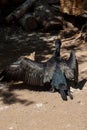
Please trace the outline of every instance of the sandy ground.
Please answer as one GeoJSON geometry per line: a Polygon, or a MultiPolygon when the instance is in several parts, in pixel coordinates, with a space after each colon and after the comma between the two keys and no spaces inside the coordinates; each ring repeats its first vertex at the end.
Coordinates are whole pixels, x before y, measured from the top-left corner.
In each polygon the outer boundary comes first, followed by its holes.
{"type": "MultiPolygon", "coordinates": [[[[43,89],[39,90],[37,88],[33,90],[34,89],[30,90],[29,87],[21,83],[10,84],[0,84],[0,130],[87,130],[87,45],[82,43],[82,44],[73,48],[75,50],[79,63],[79,84],[77,89],[71,87],[71,89],[72,93],[74,97],[73,101],[68,98],[68,101],[63,101],[60,96],[57,92],[53,93],[51,93],[48,91],[44,91],[43,89]]],[[[7,35],[5,32],[4,37],[1,32],[0,35],[0,67],[1,69],[6,66],[6,65],[11,63],[20,56],[26,55],[30,55],[34,50],[36,53],[36,60],[38,60],[43,61],[48,59],[52,54],[54,49],[54,45],[53,40],[54,40],[56,36],[55,35],[34,33],[33,34],[19,33],[14,30],[13,29],[13,34],[8,30],[10,29],[6,29],[7,31],[7,35]]],[[[68,47],[67,50],[62,44],[61,55],[64,56],[71,51],[68,47]]]]}

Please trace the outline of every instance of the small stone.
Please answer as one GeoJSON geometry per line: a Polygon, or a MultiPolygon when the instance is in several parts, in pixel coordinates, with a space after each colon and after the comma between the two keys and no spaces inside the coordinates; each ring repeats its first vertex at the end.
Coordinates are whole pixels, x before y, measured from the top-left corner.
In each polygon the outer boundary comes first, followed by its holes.
{"type": "Polygon", "coordinates": [[[13,127],[9,127],[9,130],[13,130],[13,127]]]}
{"type": "Polygon", "coordinates": [[[38,108],[40,108],[44,105],[41,103],[40,103],[36,104],[37,109],[38,108]]]}
{"type": "Polygon", "coordinates": [[[81,101],[77,101],[77,103],[81,103],[81,101]]]}
{"type": "Polygon", "coordinates": [[[86,104],[80,101],[76,102],[79,103],[82,107],[84,104],[86,104]]]}

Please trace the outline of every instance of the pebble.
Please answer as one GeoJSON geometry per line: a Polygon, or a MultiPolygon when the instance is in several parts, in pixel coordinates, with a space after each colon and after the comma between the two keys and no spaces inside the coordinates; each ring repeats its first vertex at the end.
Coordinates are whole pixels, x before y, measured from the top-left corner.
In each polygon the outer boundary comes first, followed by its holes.
{"type": "Polygon", "coordinates": [[[77,101],[77,104],[78,102],[81,106],[85,105],[85,103],[81,101],[77,101]]]}
{"type": "Polygon", "coordinates": [[[9,127],[9,130],[13,130],[13,127],[9,127]]]}
{"type": "Polygon", "coordinates": [[[43,104],[42,103],[38,103],[37,102],[36,107],[39,108],[43,107],[43,104]]]}

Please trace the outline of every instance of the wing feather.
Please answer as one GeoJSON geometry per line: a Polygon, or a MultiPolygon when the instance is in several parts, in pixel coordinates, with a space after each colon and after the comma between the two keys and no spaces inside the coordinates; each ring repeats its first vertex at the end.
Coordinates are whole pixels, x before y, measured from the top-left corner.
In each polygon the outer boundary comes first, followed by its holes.
{"type": "Polygon", "coordinates": [[[78,82],[78,62],[76,58],[75,52],[73,51],[72,50],[69,58],[67,61],[67,65],[73,70],[74,76],[74,81],[77,82],[78,82]]]}
{"type": "Polygon", "coordinates": [[[24,82],[28,83],[26,84],[35,85],[43,85],[43,81],[42,83],[43,80],[44,72],[43,70],[44,70],[43,64],[39,63],[36,63],[36,62],[29,59],[25,59],[27,58],[24,59],[22,65],[23,63],[23,68],[25,73],[24,82]]]}
{"type": "Polygon", "coordinates": [[[60,62],[58,65],[58,66],[64,74],[65,75],[68,80],[69,78],[69,80],[74,78],[74,74],[72,69],[65,63],[67,62],[60,62]]]}
{"type": "Polygon", "coordinates": [[[49,82],[51,81],[54,73],[56,69],[56,63],[55,59],[52,58],[52,59],[45,64],[44,77],[44,82],[43,80],[44,83],[49,82]]]}
{"type": "Polygon", "coordinates": [[[16,61],[18,62],[15,62],[11,65],[2,71],[0,75],[1,81],[8,81],[8,82],[12,80],[16,81],[23,80],[23,72],[21,66],[21,64],[17,63],[20,61],[16,61]]]}
{"type": "Polygon", "coordinates": [[[25,58],[20,58],[22,59],[17,59],[19,60],[13,63],[13,64],[9,66],[5,69],[4,69],[0,75],[1,79],[1,81],[10,81],[12,80],[17,81],[21,80],[19,81],[23,81],[28,84],[34,85],[38,85],[42,84],[42,79],[44,74],[43,73],[43,64],[40,64],[33,61],[29,59],[25,58]]]}

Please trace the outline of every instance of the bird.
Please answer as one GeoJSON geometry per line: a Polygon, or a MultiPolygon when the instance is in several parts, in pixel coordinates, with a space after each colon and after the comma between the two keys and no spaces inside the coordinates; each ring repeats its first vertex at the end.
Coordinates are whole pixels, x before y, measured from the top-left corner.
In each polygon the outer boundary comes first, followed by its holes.
{"type": "Polygon", "coordinates": [[[51,84],[52,89],[55,89],[60,92],[61,96],[63,100],[67,100],[67,94],[69,95],[72,100],[72,96],[68,87],[67,80],[67,79],[72,80],[75,78],[75,72],[74,72],[76,68],[76,60],[75,53],[73,52],[71,52],[69,59],[66,61],[62,60],[60,56],[61,40],[59,39],[58,38],[55,42],[55,49],[53,54],[51,58],[47,61],[42,63],[43,62],[38,63],[37,61],[34,61],[25,57],[22,57],[20,58],[15,62],[8,66],[4,69],[2,71],[0,74],[0,82],[20,81],[22,81],[28,85],[37,86],[43,86],[47,83],[51,84]]]}
{"type": "Polygon", "coordinates": [[[68,95],[72,100],[73,98],[73,97],[71,93],[70,92],[70,87],[68,85],[67,81],[74,81],[74,85],[77,85],[78,83],[78,64],[75,53],[73,52],[75,51],[71,51],[70,56],[68,60],[66,60],[59,58],[56,60],[57,64],[56,66],[56,70],[54,74],[53,75],[51,84],[52,86],[53,91],[55,91],[55,89],[59,90],[60,93],[63,100],[67,100],[67,96],[65,95],[68,95]]]}

